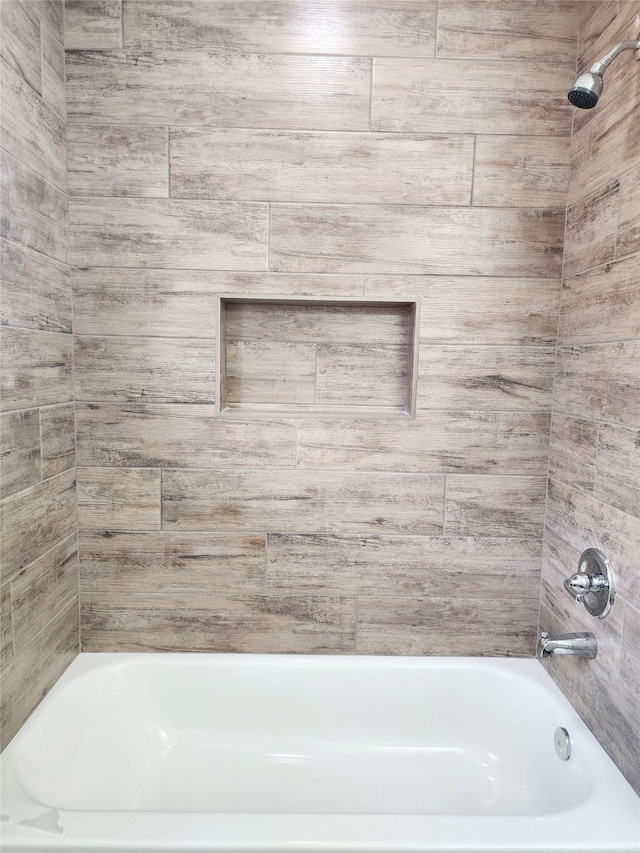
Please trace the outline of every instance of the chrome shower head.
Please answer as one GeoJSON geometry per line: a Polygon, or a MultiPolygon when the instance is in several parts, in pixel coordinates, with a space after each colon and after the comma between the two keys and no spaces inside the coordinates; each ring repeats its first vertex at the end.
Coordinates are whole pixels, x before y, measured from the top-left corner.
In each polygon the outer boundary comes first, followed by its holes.
{"type": "Polygon", "coordinates": [[[635,50],[635,59],[640,60],[640,37],[634,40],[622,42],[616,45],[600,59],[591,65],[589,69],[580,75],[568,93],[568,99],[573,106],[582,109],[591,109],[596,106],[604,87],[604,73],[613,60],[622,52],[626,50],[635,50]]]}

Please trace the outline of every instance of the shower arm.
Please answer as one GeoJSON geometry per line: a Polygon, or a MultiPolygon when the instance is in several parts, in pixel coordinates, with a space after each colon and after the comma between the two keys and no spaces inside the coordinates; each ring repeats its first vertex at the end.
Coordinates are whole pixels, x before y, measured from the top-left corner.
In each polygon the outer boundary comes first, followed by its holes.
{"type": "Polygon", "coordinates": [[[634,40],[625,41],[617,44],[600,59],[593,63],[589,69],[589,73],[596,74],[601,76],[606,69],[617,56],[622,52],[626,50],[635,50],[635,59],[640,61],[640,36],[634,40]]]}

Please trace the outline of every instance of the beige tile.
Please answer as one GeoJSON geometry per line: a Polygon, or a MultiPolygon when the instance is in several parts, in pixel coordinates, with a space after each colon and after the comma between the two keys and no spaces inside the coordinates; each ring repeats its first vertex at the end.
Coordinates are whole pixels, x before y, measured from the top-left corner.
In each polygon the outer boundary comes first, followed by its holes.
{"type": "Polygon", "coordinates": [[[432,534],[442,532],[443,476],[425,475],[277,470],[244,472],[238,471],[192,471],[164,470],[163,475],[163,527],[168,530],[253,531],[323,532],[432,534]]]}
{"type": "Polygon", "coordinates": [[[420,335],[423,343],[438,344],[555,345],[560,285],[559,279],[521,279],[475,276],[465,277],[443,276],[372,276],[365,276],[364,287],[365,296],[384,298],[421,299],[420,335]]]}
{"type": "Polygon", "coordinates": [[[549,460],[549,476],[575,487],[589,491],[593,491],[598,434],[598,426],[591,421],[579,418],[570,417],[554,412],[551,425],[549,460]]]}
{"type": "Polygon", "coordinates": [[[298,206],[277,204],[271,210],[271,269],[282,272],[385,273],[551,277],[559,275],[565,211],[520,210],[438,209],[427,207],[350,206],[346,205],[298,206]]]}
{"type": "Polygon", "coordinates": [[[558,351],[553,405],[564,412],[589,418],[611,421],[632,427],[640,425],[640,341],[587,346],[561,347],[558,351]]]}
{"type": "Polygon", "coordinates": [[[72,336],[63,334],[21,330],[4,327],[0,333],[0,339],[2,355],[2,410],[21,409],[70,401],[73,395],[72,378],[73,344],[72,336]]]}
{"type": "Polygon", "coordinates": [[[606,426],[600,426],[598,448],[595,470],[595,497],[610,504],[627,513],[640,518],[640,431],[606,426]]]}
{"type": "Polygon", "coordinates": [[[618,596],[628,601],[638,600],[640,594],[640,577],[637,572],[640,559],[640,520],[619,510],[600,500],[552,479],[549,484],[546,524],[548,529],[572,546],[579,553],[590,547],[600,548],[608,557],[614,569],[618,596]]]}
{"type": "Polygon", "coordinates": [[[124,6],[125,46],[140,48],[178,48],[187,50],[200,49],[224,53],[245,52],[362,55],[434,55],[436,3],[431,0],[369,0],[365,3],[358,0],[315,0],[301,8],[295,0],[272,2],[253,0],[205,2],[174,0],[162,4],[137,0],[124,6]]]}
{"type": "Polygon", "coordinates": [[[100,49],[119,48],[121,44],[121,0],[65,0],[64,40],[66,49],[76,49],[81,48],[100,49]]]}
{"type": "Polygon", "coordinates": [[[411,406],[410,393],[412,370],[412,349],[407,345],[350,346],[329,345],[317,347],[317,402],[319,406],[374,407],[410,411],[411,406]]]}
{"type": "Polygon", "coordinates": [[[344,58],[333,56],[311,56],[217,53],[209,49],[199,50],[191,48],[160,51],[67,51],[67,90],[69,119],[99,123],[131,123],[145,125],[204,125],[234,127],[240,126],[321,130],[368,130],[371,60],[367,58],[344,58]]]}
{"type": "Polygon", "coordinates": [[[569,139],[561,137],[479,136],[476,141],[473,192],[473,205],[480,206],[535,207],[565,208],[570,169],[569,162],[569,139]]]}
{"type": "Polygon", "coordinates": [[[32,251],[25,246],[2,239],[0,245],[2,272],[2,301],[0,313],[3,324],[49,331],[72,332],[71,284],[68,267],[38,252],[32,251]]]}
{"type": "Polygon", "coordinates": [[[433,596],[417,598],[385,598],[361,597],[358,602],[358,626],[357,645],[359,654],[392,655],[430,655],[513,656],[530,657],[534,651],[539,599],[502,599],[450,598],[433,596]]]}
{"type": "Polygon", "coordinates": [[[445,533],[450,535],[500,537],[526,537],[539,540],[543,533],[546,491],[546,477],[528,477],[473,475],[449,475],[447,479],[445,507],[445,533]]]}
{"type": "Polygon", "coordinates": [[[37,93],[41,93],[42,81],[42,69],[40,39],[40,24],[38,10],[36,5],[23,2],[23,0],[4,0],[0,6],[0,24],[3,36],[0,56],[15,73],[20,77],[37,93]]]}
{"type": "Polygon", "coordinates": [[[8,577],[25,566],[37,559],[61,540],[71,535],[77,528],[77,520],[74,471],[69,471],[50,479],[6,500],[2,507],[2,578],[8,577]]]}
{"type": "Polygon", "coordinates": [[[84,596],[82,604],[83,651],[103,651],[116,647],[122,651],[186,651],[292,653],[353,653],[355,649],[355,604],[354,599],[316,596],[298,597],[281,597],[264,595],[204,596],[200,593],[188,595],[125,595],[113,593],[108,596],[84,596]]]}
{"type": "Polygon", "coordinates": [[[327,468],[368,471],[374,470],[414,472],[465,473],[490,473],[546,475],[548,459],[549,414],[540,413],[427,412],[407,421],[375,420],[360,422],[352,420],[301,420],[298,424],[298,465],[303,468],[327,468]]]}
{"type": "Polygon", "coordinates": [[[439,347],[422,345],[420,349],[418,395],[417,405],[419,410],[436,409],[494,410],[550,410],[551,404],[555,350],[550,348],[536,347],[439,347]]]}
{"type": "Polygon", "coordinates": [[[316,348],[312,345],[284,342],[240,341],[228,341],[225,350],[225,383],[227,404],[282,404],[286,407],[302,404],[314,404],[316,394],[316,348]]]}
{"type": "Polygon", "coordinates": [[[613,259],[615,250],[619,202],[620,181],[616,180],[599,189],[596,193],[587,197],[567,209],[564,263],[564,276],[568,277],[613,259]]]}
{"type": "Polygon", "coordinates": [[[223,270],[260,270],[267,266],[267,205],[261,204],[206,201],[192,201],[149,199],[71,199],[70,208],[70,254],[73,263],[82,266],[164,267],[192,269],[206,269],[213,266],[223,270]]]}
{"type": "Polygon", "coordinates": [[[47,692],[59,678],[78,653],[79,641],[78,614],[78,601],[75,597],[59,615],[34,637],[32,637],[19,655],[14,656],[7,666],[3,667],[3,688],[1,698],[1,720],[2,748],[6,745],[47,692]]]}
{"type": "Polygon", "coordinates": [[[412,326],[412,314],[410,305],[363,305],[357,302],[347,305],[319,305],[314,303],[299,305],[275,304],[267,300],[253,303],[226,302],[225,311],[226,339],[239,340],[283,341],[325,345],[332,344],[372,345],[398,344],[405,342],[412,326]]]}
{"type": "Polygon", "coordinates": [[[160,470],[102,468],[78,468],[77,481],[79,526],[81,530],[160,530],[160,470]]]}
{"type": "Polygon", "coordinates": [[[166,594],[201,593],[205,595],[255,593],[263,592],[265,571],[265,535],[244,534],[222,535],[217,534],[157,532],[149,533],[85,532],[80,535],[80,583],[83,597],[88,595],[108,597],[112,593],[124,595],[142,593],[166,594]]]}
{"type": "Polygon", "coordinates": [[[70,124],[67,130],[69,193],[76,196],[109,196],[168,197],[168,129],[161,127],[140,127],[119,125],[103,126],[70,124]]]}
{"type": "Polygon", "coordinates": [[[75,466],[75,438],[74,405],[44,409],[40,410],[40,420],[42,463],[42,474],[43,480],[75,466]]]}
{"type": "Polygon", "coordinates": [[[9,199],[9,229],[6,236],[62,263],[66,263],[68,259],[68,198],[66,194],[14,159],[8,157],[10,176],[9,199]]]}
{"type": "Polygon", "coordinates": [[[638,273],[639,257],[632,257],[603,265],[564,280],[562,290],[562,309],[560,314],[559,339],[562,344],[584,344],[594,341],[626,340],[640,336],[640,313],[635,309],[640,300],[640,277],[638,273]]]}
{"type": "Polygon", "coordinates": [[[215,396],[215,349],[213,341],[202,339],[142,337],[87,337],[76,337],[75,358],[75,388],[77,400],[101,401],[213,403],[215,396]]]}
{"type": "MultiPolygon", "coordinates": [[[[609,99],[609,88],[602,104],[598,109],[598,121],[592,121],[575,131],[571,140],[571,172],[568,201],[571,206],[586,196],[591,195],[604,185],[619,177],[622,173],[640,162],[640,125],[633,115],[640,109],[640,85],[636,89],[630,88],[624,98],[609,99]]],[[[607,72],[607,87],[609,81],[607,72]]]]}
{"type": "Polygon", "coordinates": [[[575,60],[578,29],[578,12],[580,4],[576,2],[546,2],[542,4],[507,0],[485,0],[480,7],[477,0],[439,0],[437,55],[444,58],[535,60],[542,62],[556,62],[561,59],[571,63],[575,60]]]}
{"type": "Polygon", "coordinates": [[[12,613],[14,632],[14,651],[19,653],[39,631],[61,612],[78,593],[78,554],[75,532],[70,537],[55,545],[50,551],[15,575],[10,584],[12,613]]]}
{"type": "Polygon", "coordinates": [[[310,593],[385,596],[424,596],[457,597],[466,595],[472,581],[475,595],[478,599],[517,599],[521,597],[524,574],[530,579],[530,566],[540,564],[541,543],[527,539],[505,538],[349,536],[269,534],[268,542],[267,590],[272,593],[310,593]]]}
{"type": "Polygon", "coordinates": [[[40,481],[41,477],[40,436],[38,410],[33,409],[25,411],[13,412],[0,416],[0,439],[1,443],[0,462],[0,497],[4,498],[40,481]]]}
{"type": "MultiPolygon", "coordinates": [[[[640,164],[624,173],[620,180],[621,185],[619,203],[617,239],[615,252],[617,257],[623,257],[628,254],[640,252],[640,164]]],[[[640,259],[636,258],[636,263],[640,263],[640,259]]],[[[640,107],[637,113],[640,114],[640,107]]]]}
{"type": "Polygon", "coordinates": [[[295,465],[295,424],[292,420],[230,419],[216,417],[214,407],[205,405],[177,404],[164,405],[142,404],[78,403],[77,408],[77,435],[79,463],[83,465],[157,467],[190,467],[199,468],[291,466],[295,465]]]}
{"type": "Polygon", "coordinates": [[[442,133],[495,133],[497,127],[504,134],[567,136],[571,126],[571,110],[565,96],[573,75],[573,61],[552,63],[499,61],[383,58],[375,60],[372,112],[372,130],[442,133]]]}
{"type": "Polygon", "coordinates": [[[171,130],[171,196],[178,197],[296,202],[466,205],[470,203],[473,166],[473,138],[469,136],[438,136],[358,133],[296,132],[200,128],[171,130]]]}
{"type": "Polygon", "coordinates": [[[50,26],[43,24],[41,30],[43,74],[42,79],[42,96],[46,104],[52,109],[64,120],[66,119],[65,66],[65,53],[62,41],[62,32],[52,30],[50,26]]]}
{"type": "Polygon", "coordinates": [[[66,188],[65,122],[55,111],[51,109],[30,85],[3,61],[0,66],[3,81],[1,98],[3,114],[3,121],[0,135],[2,148],[10,155],[17,158],[43,178],[62,190],[66,188]]]}

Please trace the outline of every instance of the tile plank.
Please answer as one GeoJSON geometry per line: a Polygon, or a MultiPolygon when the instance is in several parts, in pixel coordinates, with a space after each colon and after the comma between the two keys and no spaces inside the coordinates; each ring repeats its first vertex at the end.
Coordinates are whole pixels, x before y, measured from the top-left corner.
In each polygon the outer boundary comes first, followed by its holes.
{"type": "Polygon", "coordinates": [[[409,387],[411,371],[410,349],[408,345],[359,346],[320,345],[317,351],[317,406],[373,406],[400,409],[409,408],[409,387]]]}
{"type": "Polygon", "coordinates": [[[40,23],[37,6],[23,2],[23,0],[4,0],[0,6],[0,25],[3,37],[0,49],[0,56],[14,72],[26,82],[36,93],[41,94],[42,88],[42,69],[40,39],[40,23]]]}
{"type": "Polygon", "coordinates": [[[581,418],[569,417],[554,411],[551,424],[549,460],[549,476],[568,484],[589,492],[593,490],[598,439],[598,426],[591,421],[581,418]]]}
{"type": "Polygon", "coordinates": [[[316,396],[316,348],[312,345],[286,342],[240,341],[230,340],[226,345],[225,379],[227,404],[282,404],[286,407],[314,403],[316,396]]]}
{"type": "Polygon", "coordinates": [[[599,430],[598,446],[595,467],[595,483],[594,496],[629,514],[640,518],[640,431],[606,426],[601,426],[599,430]]]}
{"type": "Polygon", "coordinates": [[[64,264],[68,262],[68,231],[69,221],[68,198],[65,193],[13,158],[6,158],[9,162],[10,183],[8,193],[9,206],[8,211],[9,228],[6,234],[11,239],[64,264]]]}
{"type": "Polygon", "coordinates": [[[4,498],[40,481],[41,477],[40,434],[38,413],[37,409],[22,411],[0,415],[0,498],[4,498]]]}
{"type": "Polygon", "coordinates": [[[640,252],[640,164],[624,173],[620,180],[621,187],[619,200],[617,234],[617,239],[615,253],[617,258],[634,253],[640,252]]]}
{"type": "Polygon", "coordinates": [[[616,246],[620,183],[617,179],[568,208],[567,212],[564,263],[564,276],[568,277],[606,262],[613,260],[616,246]]]}
{"type": "Polygon", "coordinates": [[[40,411],[41,448],[42,458],[42,478],[46,479],[75,466],[75,437],[74,404],[66,406],[44,409],[40,411]]]}
{"type": "Polygon", "coordinates": [[[543,533],[546,491],[546,477],[526,477],[474,475],[448,475],[447,480],[445,508],[445,534],[463,536],[522,537],[539,540],[543,533]]]}
{"type": "Polygon", "coordinates": [[[30,408],[36,405],[47,405],[70,401],[73,397],[73,340],[71,335],[3,327],[0,333],[0,343],[2,355],[2,407],[3,411],[30,408]]]}
{"type": "Polygon", "coordinates": [[[121,12],[122,4],[121,0],[65,0],[64,39],[66,49],[102,49],[119,48],[121,44],[121,12]]]}
{"type": "Polygon", "coordinates": [[[78,471],[77,492],[79,527],[82,531],[93,530],[160,530],[160,471],[143,469],[87,468],[80,467],[78,471]]]}

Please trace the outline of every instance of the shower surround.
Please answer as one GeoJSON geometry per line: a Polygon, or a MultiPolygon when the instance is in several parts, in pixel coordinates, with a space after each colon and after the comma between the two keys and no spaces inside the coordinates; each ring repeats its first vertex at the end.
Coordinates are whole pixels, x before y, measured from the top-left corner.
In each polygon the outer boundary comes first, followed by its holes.
{"type": "MultiPolygon", "coordinates": [[[[70,291],[66,266],[49,264],[22,306],[23,286],[5,289],[2,321],[7,342],[15,393],[3,418],[3,481],[11,491],[3,501],[3,740],[7,741],[78,649],[75,519],[73,496],[73,405],[75,399],[82,647],[88,651],[219,651],[530,656],[535,650],[542,563],[542,625],[557,631],[589,629],[559,584],[560,564],[572,572],[580,548],[600,544],[619,570],[620,599],[608,621],[597,627],[602,655],[591,665],[553,659],[550,668],[635,787],[637,666],[638,552],[633,347],[638,334],[637,276],[632,273],[640,213],[631,178],[638,168],[638,85],[637,64],[622,61],[608,73],[606,93],[594,114],[578,114],[570,150],[572,113],[564,96],[581,64],[609,47],[640,11],[640,3],[378,0],[305,3],[67,0],[65,23],[70,254],[75,342],[72,368],[70,291]],[[216,301],[222,296],[421,301],[417,417],[227,416],[215,413],[216,301]],[[569,205],[555,400],[552,404],[567,192],[569,205]],[[582,696],[585,683],[614,723],[603,733],[582,696]],[[551,474],[543,561],[543,539],[552,405],[551,474]],[[579,336],[585,323],[604,343],[592,347],[579,336]],[[616,668],[605,674],[610,650],[616,668]]],[[[65,144],[51,145],[48,110],[62,78],[52,74],[62,41],[39,42],[62,23],[61,3],[20,4],[3,2],[7,74],[33,106],[2,141],[11,203],[5,258],[44,264],[56,244],[67,250],[65,144]],[[17,176],[27,167],[49,193],[25,207],[17,176]]],[[[336,334],[318,343],[317,363],[308,361],[308,325],[292,323],[284,340],[242,342],[247,364],[293,400],[325,378],[319,352],[347,378],[332,384],[334,398],[349,395],[349,364],[380,363],[380,338],[357,348],[336,334]]]]}

